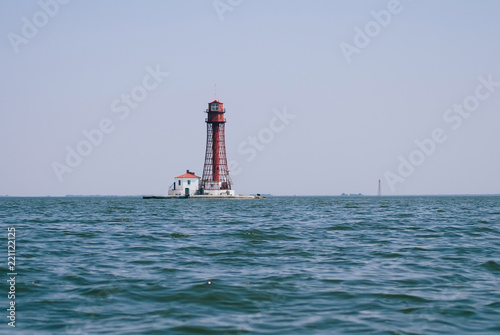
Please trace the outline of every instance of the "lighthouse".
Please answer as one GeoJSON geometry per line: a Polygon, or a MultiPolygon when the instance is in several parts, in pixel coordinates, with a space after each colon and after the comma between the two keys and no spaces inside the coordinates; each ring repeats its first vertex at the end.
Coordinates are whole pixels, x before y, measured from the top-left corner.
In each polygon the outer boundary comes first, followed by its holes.
{"type": "Polygon", "coordinates": [[[168,197],[191,197],[195,198],[204,197],[233,198],[255,198],[241,195],[236,196],[235,192],[232,188],[232,181],[229,175],[229,172],[226,155],[225,136],[225,110],[222,102],[215,100],[207,104],[209,108],[205,110],[206,115],[207,135],[205,157],[203,172],[201,178],[195,175],[195,173],[187,170],[186,173],[175,177],[174,182],[170,187],[168,193],[168,197]]]}
{"type": "Polygon", "coordinates": [[[152,195],[142,197],[146,199],[197,198],[224,199],[261,199],[266,198],[260,194],[252,195],[236,195],[234,190],[232,189],[233,185],[229,172],[226,155],[225,136],[226,112],[221,101],[215,100],[207,104],[205,121],[207,126],[207,135],[205,157],[203,172],[200,178],[193,172],[187,169],[186,173],[175,177],[174,182],[169,188],[168,195],[162,195],[158,196],[152,195]]]}
{"type": "Polygon", "coordinates": [[[207,104],[209,105],[206,111],[207,116],[205,121],[207,125],[207,137],[206,144],[205,159],[201,183],[200,193],[208,195],[236,195],[232,188],[232,184],[227,163],[225,140],[225,126],[226,122],[225,115],[225,110],[222,102],[215,100],[207,104]]]}

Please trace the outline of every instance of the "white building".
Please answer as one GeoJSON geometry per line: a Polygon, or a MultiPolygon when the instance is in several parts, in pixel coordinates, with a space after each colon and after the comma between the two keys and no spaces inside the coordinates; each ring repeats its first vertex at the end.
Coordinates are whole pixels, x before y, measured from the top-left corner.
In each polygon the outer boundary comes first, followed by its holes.
{"type": "Polygon", "coordinates": [[[177,196],[192,195],[199,194],[200,184],[200,177],[196,176],[194,172],[187,170],[185,174],[175,177],[174,184],[170,186],[168,194],[177,196]]]}

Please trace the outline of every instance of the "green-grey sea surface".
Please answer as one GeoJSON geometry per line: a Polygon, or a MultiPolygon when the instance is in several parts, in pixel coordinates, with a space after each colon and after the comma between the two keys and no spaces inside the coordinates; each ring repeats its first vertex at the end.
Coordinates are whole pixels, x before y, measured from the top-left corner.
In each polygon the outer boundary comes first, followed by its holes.
{"type": "Polygon", "coordinates": [[[4,251],[0,269],[3,274],[0,334],[500,334],[500,196],[431,196],[426,197],[272,197],[260,200],[171,199],[147,200],[137,197],[51,198],[0,198],[0,218],[4,251]],[[7,230],[14,226],[16,234],[16,328],[8,326],[8,306],[7,230]]]}

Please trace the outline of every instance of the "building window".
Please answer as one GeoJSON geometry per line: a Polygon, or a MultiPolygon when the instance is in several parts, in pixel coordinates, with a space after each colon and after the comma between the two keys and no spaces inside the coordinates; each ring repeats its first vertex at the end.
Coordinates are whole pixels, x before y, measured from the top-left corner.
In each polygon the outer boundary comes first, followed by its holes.
{"type": "Polygon", "coordinates": [[[189,185],[191,185],[191,180],[188,180],[187,183],[189,185]]]}
{"type": "Polygon", "coordinates": [[[178,183],[179,187],[181,184],[181,180],[179,180],[178,183]]]}

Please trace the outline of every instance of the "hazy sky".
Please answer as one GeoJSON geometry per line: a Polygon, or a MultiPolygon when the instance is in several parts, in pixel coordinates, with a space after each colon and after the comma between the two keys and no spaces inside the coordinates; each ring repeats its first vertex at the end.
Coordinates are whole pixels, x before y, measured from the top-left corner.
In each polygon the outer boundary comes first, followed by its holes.
{"type": "Polygon", "coordinates": [[[227,152],[237,193],[270,193],[278,195],[336,195],[343,193],[376,194],[380,178],[384,194],[500,194],[500,1],[482,1],[399,1],[189,0],[123,1],[44,0],[38,1],[0,1],[0,158],[0,195],[131,194],[165,194],[174,177],[188,169],[202,175],[206,137],[205,110],[217,83],[217,98],[225,103],[227,152]]]}

